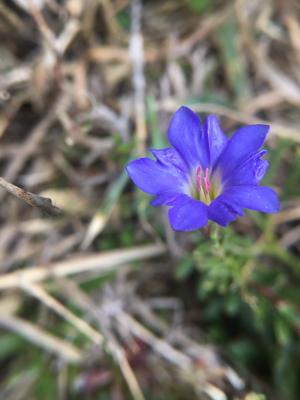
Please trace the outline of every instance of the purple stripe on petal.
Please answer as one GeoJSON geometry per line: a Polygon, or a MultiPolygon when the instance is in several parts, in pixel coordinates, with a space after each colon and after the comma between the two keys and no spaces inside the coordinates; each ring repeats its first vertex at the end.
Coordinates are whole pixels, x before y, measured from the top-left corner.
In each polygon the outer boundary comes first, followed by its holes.
{"type": "Polygon", "coordinates": [[[173,205],[176,200],[177,197],[182,195],[177,193],[163,192],[165,193],[159,193],[150,203],[153,207],[164,205],[170,206],[173,205]]]}
{"type": "Polygon", "coordinates": [[[169,211],[169,218],[172,228],[177,231],[191,231],[199,229],[206,225],[208,221],[207,210],[207,206],[201,202],[184,195],[182,195],[176,198],[175,204],[169,211]]]}
{"type": "Polygon", "coordinates": [[[266,150],[263,150],[257,153],[256,153],[250,157],[243,163],[236,168],[227,179],[227,181],[222,183],[227,187],[239,185],[257,185],[264,176],[267,170],[269,165],[268,161],[260,159],[266,152],[266,150]]]}
{"type": "Polygon", "coordinates": [[[151,153],[154,155],[158,162],[167,167],[172,173],[177,174],[183,175],[186,180],[188,180],[188,168],[186,164],[179,154],[176,149],[172,148],[167,148],[163,149],[150,149],[151,153]]]}
{"type": "Polygon", "coordinates": [[[209,160],[211,168],[212,168],[222,152],[226,146],[228,140],[221,129],[219,123],[218,119],[215,115],[211,115],[206,118],[204,129],[204,135],[206,138],[207,145],[209,149],[209,160]]]}

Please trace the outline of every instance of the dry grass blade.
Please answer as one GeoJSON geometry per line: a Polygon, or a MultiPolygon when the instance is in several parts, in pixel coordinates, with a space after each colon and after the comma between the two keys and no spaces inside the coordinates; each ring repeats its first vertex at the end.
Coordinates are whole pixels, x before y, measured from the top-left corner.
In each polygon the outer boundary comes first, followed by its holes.
{"type": "Polygon", "coordinates": [[[144,74],[144,53],[143,38],[141,28],[142,4],[140,0],[133,0],[131,6],[132,22],[130,44],[129,52],[131,56],[133,68],[133,74],[134,102],[135,119],[138,145],[138,150],[142,155],[145,151],[145,147],[147,134],[145,119],[145,88],[146,86],[144,74]]]}
{"type": "Polygon", "coordinates": [[[117,318],[119,323],[125,328],[133,333],[137,337],[141,339],[151,347],[155,352],[159,353],[162,357],[166,359],[172,364],[180,368],[187,370],[192,367],[192,363],[189,357],[169,345],[166,341],[161,339],[157,337],[131,316],[125,313],[120,313],[117,318]]]}
{"type": "Polygon", "coordinates": [[[153,245],[135,247],[128,249],[120,249],[104,253],[88,255],[84,257],[76,256],[68,260],[55,263],[48,265],[33,267],[32,268],[7,274],[0,277],[0,290],[23,286],[25,284],[39,282],[51,278],[62,277],[75,274],[92,271],[98,271],[101,275],[113,270],[117,267],[127,263],[154,257],[163,254],[165,251],[165,247],[160,244],[155,244],[153,245]]]}
{"type": "MultiPolygon", "coordinates": [[[[104,329],[104,333],[105,341],[104,346],[107,351],[113,356],[115,360],[118,364],[122,373],[135,400],[144,400],[144,396],[136,377],[126,357],[125,352],[122,347],[121,347],[108,329],[104,329]]],[[[89,297],[72,281],[65,279],[59,281],[60,286],[64,289],[64,294],[78,306],[88,313],[93,315],[96,321],[99,322],[98,313],[97,313],[95,305],[89,297]]]]}
{"type": "MultiPolygon", "coordinates": [[[[243,124],[264,124],[271,125],[271,131],[270,133],[281,138],[290,139],[300,144],[300,139],[299,130],[295,127],[286,126],[279,123],[267,121],[248,114],[242,112],[237,110],[231,109],[227,107],[216,104],[204,103],[193,103],[191,107],[194,111],[198,112],[211,113],[219,115],[228,117],[228,118],[243,124]]],[[[166,99],[161,103],[160,108],[170,112],[174,112],[179,108],[180,104],[172,99],[166,99]]]]}
{"type": "Polygon", "coordinates": [[[69,103],[70,99],[64,95],[56,99],[46,115],[36,126],[32,131],[28,137],[24,142],[18,149],[18,151],[15,156],[7,166],[3,174],[4,178],[9,181],[13,181],[22,168],[26,162],[34,153],[38,145],[45,135],[46,135],[47,131],[56,118],[59,110],[66,108],[69,103]]]}
{"type": "Polygon", "coordinates": [[[144,396],[136,377],[125,355],[123,348],[109,335],[107,338],[107,349],[113,356],[115,360],[118,364],[123,375],[133,396],[134,400],[145,400],[144,396]]]}
{"type": "Polygon", "coordinates": [[[170,362],[174,366],[178,369],[183,380],[194,386],[195,390],[201,394],[205,393],[213,399],[226,399],[224,392],[216,386],[206,381],[202,370],[197,368],[193,361],[193,358],[171,346],[166,340],[159,338],[130,315],[124,312],[118,314],[117,319],[118,323],[126,330],[128,330],[135,336],[146,343],[157,353],[163,358],[170,362]]]}
{"type": "Polygon", "coordinates": [[[193,47],[197,45],[202,41],[213,31],[217,30],[220,25],[226,20],[232,11],[232,5],[230,4],[228,8],[228,6],[223,10],[217,13],[215,13],[211,16],[207,17],[201,21],[198,28],[187,38],[183,40],[176,45],[174,50],[172,49],[174,56],[179,57],[188,54],[193,48],[193,47]]]}
{"type": "Polygon", "coordinates": [[[72,325],[80,332],[86,336],[94,343],[98,345],[102,345],[104,339],[102,335],[96,330],[90,326],[87,322],[82,319],[78,317],[47,292],[41,287],[37,285],[24,285],[23,288],[27,293],[39,300],[39,301],[59,315],[72,325]]]}
{"type": "Polygon", "coordinates": [[[294,228],[291,229],[281,238],[280,243],[281,246],[286,249],[290,247],[296,243],[300,241],[300,225],[299,225],[294,228]]]}
{"type": "Polygon", "coordinates": [[[300,219],[300,205],[296,204],[295,205],[295,206],[286,210],[284,210],[277,214],[273,217],[274,224],[282,224],[288,222],[289,222],[300,219]]]}
{"type": "Polygon", "coordinates": [[[115,208],[118,203],[120,196],[125,186],[128,181],[128,176],[124,171],[118,178],[111,186],[107,193],[101,209],[95,214],[90,223],[81,246],[82,249],[87,249],[96,237],[98,235],[102,232],[110,218],[115,208]]]}
{"type": "MultiPolygon", "coordinates": [[[[264,62],[259,62],[261,73],[265,79],[269,81],[270,85],[276,90],[281,93],[282,97],[284,97],[286,101],[290,102],[296,106],[300,106],[300,86],[287,75],[278,69],[269,61],[265,60],[264,62]]],[[[257,61],[262,59],[263,55],[258,52],[257,51],[256,56],[257,61]]]]}
{"type": "Polygon", "coordinates": [[[23,337],[32,343],[42,348],[48,352],[53,353],[60,358],[67,362],[72,363],[78,363],[82,360],[81,352],[77,348],[70,344],[52,335],[33,324],[20,318],[10,315],[3,315],[3,313],[0,317],[0,326],[13,332],[23,337]]]}

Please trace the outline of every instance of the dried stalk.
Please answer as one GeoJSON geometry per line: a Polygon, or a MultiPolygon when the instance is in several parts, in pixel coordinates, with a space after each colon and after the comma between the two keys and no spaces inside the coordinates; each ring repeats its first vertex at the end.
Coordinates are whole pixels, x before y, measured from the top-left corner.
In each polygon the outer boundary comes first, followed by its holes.
{"type": "Polygon", "coordinates": [[[0,177],[0,186],[8,192],[31,206],[40,210],[47,215],[53,217],[58,216],[62,214],[62,210],[52,204],[52,202],[50,198],[43,197],[33,193],[27,191],[11,183],[7,182],[4,178],[0,177]]]}

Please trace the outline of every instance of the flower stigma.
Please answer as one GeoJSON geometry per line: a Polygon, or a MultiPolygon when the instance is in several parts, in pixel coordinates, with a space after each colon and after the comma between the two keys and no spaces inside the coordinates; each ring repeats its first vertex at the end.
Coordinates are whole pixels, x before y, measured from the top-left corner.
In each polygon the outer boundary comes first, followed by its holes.
{"type": "Polygon", "coordinates": [[[212,202],[216,196],[216,181],[215,183],[211,176],[210,178],[209,168],[206,168],[204,171],[200,164],[196,170],[196,192],[194,197],[198,200],[199,200],[208,205],[212,202]]]}

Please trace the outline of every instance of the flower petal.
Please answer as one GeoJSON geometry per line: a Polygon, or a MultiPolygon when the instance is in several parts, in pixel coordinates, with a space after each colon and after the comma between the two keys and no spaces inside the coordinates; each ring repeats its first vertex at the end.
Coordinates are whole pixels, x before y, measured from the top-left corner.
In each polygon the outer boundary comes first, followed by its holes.
{"type": "Polygon", "coordinates": [[[151,194],[157,194],[163,192],[176,192],[183,193],[185,188],[186,183],[182,175],[171,173],[174,171],[169,171],[166,167],[161,164],[154,161],[148,158],[142,158],[132,161],[127,165],[126,169],[129,176],[138,187],[145,192],[151,194]]]}
{"type": "Polygon", "coordinates": [[[240,185],[257,185],[262,178],[265,174],[268,168],[269,164],[266,160],[260,159],[266,152],[266,150],[262,150],[256,153],[250,157],[243,163],[235,169],[229,177],[226,183],[226,187],[240,185]]]}
{"type": "Polygon", "coordinates": [[[150,203],[151,205],[155,207],[159,206],[164,205],[170,206],[174,204],[178,196],[182,196],[180,195],[182,194],[178,193],[162,192],[164,193],[159,193],[150,203]]]}
{"type": "Polygon", "coordinates": [[[280,205],[277,195],[271,188],[260,186],[250,186],[243,185],[239,186],[234,186],[230,187],[210,204],[208,208],[208,218],[221,225],[224,226],[236,219],[238,215],[243,215],[243,209],[246,208],[267,213],[273,213],[279,211],[280,205]]]}
{"type": "Polygon", "coordinates": [[[183,105],[179,110],[177,110],[171,120],[168,131],[169,142],[171,143],[180,154],[183,159],[190,168],[197,167],[200,163],[204,169],[208,164],[208,151],[207,144],[203,140],[203,132],[201,123],[199,118],[193,111],[183,105]]]}
{"type": "Polygon", "coordinates": [[[222,226],[227,226],[231,222],[235,220],[238,216],[242,216],[244,211],[235,205],[230,204],[224,199],[223,195],[218,196],[208,207],[208,215],[209,219],[217,223],[222,226]]]}
{"type": "Polygon", "coordinates": [[[226,202],[229,204],[235,205],[242,208],[246,208],[267,213],[273,213],[278,212],[280,208],[280,204],[277,195],[274,190],[268,187],[260,186],[250,186],[242,185],[240,186],[232,186],[227,189],[222,195],[226,202]]]}
{"type": "Polygon", "coordinates": [[[206,137],[207,145],[209,149],[209,159],[211,167],[213,167],[215,163],[226,146],[228,140],[220,127],[218,119],[215,115],[211,115],[206,118],[204,129],[204,134],[206,137]]]}
{"type": "Polygon", "coordinates": [[[240,186],[232,186],[219,196],[209,205],[208,214],[209,218],[221,225],[224,226],[236,219],[238,215],[243,215],[243,209],[247,208],[247,209],[259,211],[267,213],[273,213],[279,211],[280,205],[277,195],[271,188],[260,186],[250,186],[242,185],[240,186]]]}
{"type": "Polygon", "coordinates": [[[172,228],[177,231],[191,231],[196,230],[202,227],[207,224],[208,220],[207,211],[207,206],[201,202],[191,198],[185,195],[181,195],[176,199],[175,204],[169,211],[169,218],[172,228]]]}
{"type": "Polygon", "coordinates": [[[248,158],[252,154],[257,152],[259,148],[263,145],[265,138],[269,129],[268,125],[257,124],[259,125],[251,125],[243,127],[236,131],[232,138],[229,140],[227,145],[220,157],[217,163],[215,168],[220,170],[222,175],[223,179],[227,179],[230,173],[248,158]]]}

